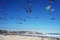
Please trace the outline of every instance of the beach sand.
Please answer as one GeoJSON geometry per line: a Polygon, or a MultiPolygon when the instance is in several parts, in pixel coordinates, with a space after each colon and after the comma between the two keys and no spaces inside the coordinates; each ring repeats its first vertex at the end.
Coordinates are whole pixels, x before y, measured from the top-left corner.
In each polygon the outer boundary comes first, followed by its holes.
{"type": "Polygon", "coordinates": [[[3,36],[5,35],[0,35],[0,40],[58,40],[56,38],[52,38],[44,37],[45,38],[39,37],[30,36],[26,36],[14,35],[7,35],[3,36]]]}

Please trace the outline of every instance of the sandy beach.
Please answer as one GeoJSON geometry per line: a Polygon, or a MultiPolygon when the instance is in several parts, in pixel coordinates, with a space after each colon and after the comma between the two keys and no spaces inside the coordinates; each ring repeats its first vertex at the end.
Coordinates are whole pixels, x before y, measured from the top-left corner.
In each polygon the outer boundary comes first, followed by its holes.
{"type": "Polygon", "coordinates": [[[30,36],[26,36],[14,35],[9,35],[3,36],[5,35],[0,35],[0,40],[60,40],[60,39],[54,38],[42,37],[36,37],[30,36]]]}

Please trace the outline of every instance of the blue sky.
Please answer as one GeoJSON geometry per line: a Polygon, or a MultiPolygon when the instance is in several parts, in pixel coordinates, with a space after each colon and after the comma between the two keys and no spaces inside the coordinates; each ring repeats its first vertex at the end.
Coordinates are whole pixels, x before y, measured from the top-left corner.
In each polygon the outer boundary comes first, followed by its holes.
{"type": "Polygon", "coordinates": [[[59,3],[60,5],[60,0],[54,0],[53,4],[52,2],[51,4],[50,0],[29,0],[31,2],[30,6],[33,8],[31,8],[32,12],[31,14],[27,13],[25,9],[23,8],[26,7],[26,9],[29,4],[26,3],[28,0],[0,0],[0,29],[1,29],[5,30],[3,29],[8,30],[19,30],[17,31],[22,30],[35,31],[43,32],[47,32],[60,33],[60,7],[59,3]],[[47,5],[48,6],[51,5],[51,9],[54,9],[54,11],[52,15],[49,15],[50,11],[51,10],[46,10],[47,5]],[[55,20],[50,19],[52,18],[55,18],[55,20]],[[2,16],[2,20],[1,18],[2,16]],[[36,19],[36,17],[37,17],[37,18],[36,19]],[[25,20],[25,21],[24,22],[24,20],[25,20]]]}

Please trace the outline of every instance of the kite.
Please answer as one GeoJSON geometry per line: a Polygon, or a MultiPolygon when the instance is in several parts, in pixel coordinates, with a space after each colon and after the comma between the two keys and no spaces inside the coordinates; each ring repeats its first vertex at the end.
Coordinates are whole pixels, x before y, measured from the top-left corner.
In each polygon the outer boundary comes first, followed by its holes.
{"type": "Polygon", "coordinates": [[[28,3],[27,8],[24,8],[26,11],[27,12],[30,14],[32,13],[31,6],[31,2],[29,1],[27,1],[27,5],[28,3]]]}
{"type": "Polygon", "coordinates": [[[51,18],[51,20],[55,20],[55,18],[51,18]]]}
{"type": "Polygon", "coordinates": [[[27,1],[27,4],[30,4],[30,1],[27,1]]]}
{"type": "Polygon", "coordinates": [[[46,11],[47,10],[51,9],[51,5],[49,5],[46,7],[46,11]]]}
{"type": "Polygon", "coordinates": [[[54,9],[49,10],[52,12],[53,12],[56,10],[54,9]]]}
{"type": "Polygon", "coordinates": [[[28,7],[30,15],[32,12],[31,8],[28,7]]]}
{"type": "Polygon", "coordinates": [[[54,13],[55,9],[51,9],[50,11],[50,15],[54,14],[53,11],[54,13]]]}
{"type": "Polygon", "coordinates": [[[27,8],[23,8],[27,11],[26,12],[31,14],[32,12],[32,11],[29,7],[27,8]]]}
{"type": "Polygon", "coordinates": [[[36,16],[35,19],[38,19],[38,16],[36,16]]]}
{"type": "Polygon", "coordinates": [[[28,13],[27,7],[26,9],[24,6],[25,11],[28,13]]]}
{"type": "Polygon", "coordinates": [[[55,1],[54,0],[50,0],[51,3],[55,1]]]}
{"type": "Polygon", "coordinates": [[[23,19],[21,20],[25,22],[27,20],[23,19]]]}
{"type": "Polygon", "coordinates": [[[20,24],[23,24],[21,21],[20,24]]]}
{"type": "Polygon", "coordinates": [[[0,17],[0,19],[3,19],[3,17],[0,17]]]}
{"type": "Polygon", "coordinates": [[[27,17],[30,19],[31,19],[31,17],[27,17]]]}
{"type": "Polygon", "coordinates": [[[49,13],[49,15],[52,15],[54,13],[49,13]]]}

